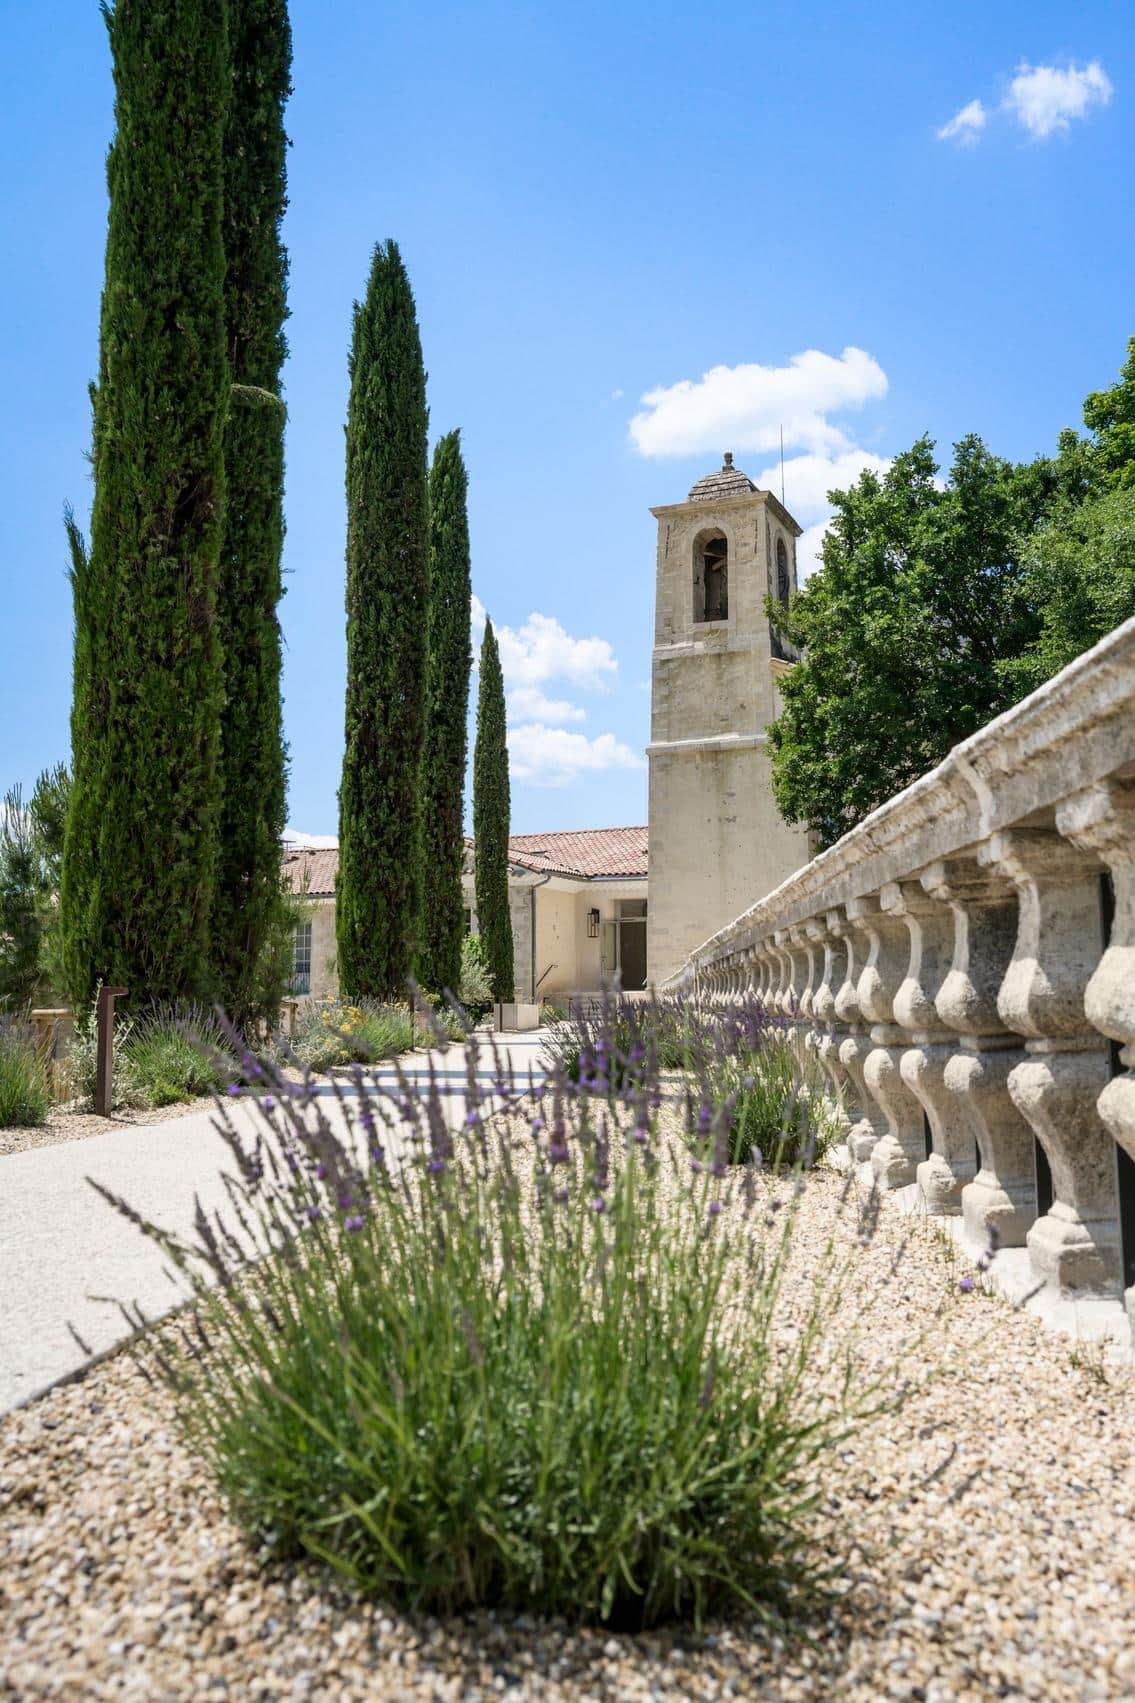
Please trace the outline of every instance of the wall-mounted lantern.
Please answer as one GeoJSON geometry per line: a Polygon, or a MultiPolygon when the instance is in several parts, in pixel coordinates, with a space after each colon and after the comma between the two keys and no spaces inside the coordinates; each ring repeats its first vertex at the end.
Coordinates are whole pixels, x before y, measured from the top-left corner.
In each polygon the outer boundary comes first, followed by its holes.
{"type": "Polygon", "coordinates": [[[588,937],[593,939],[598,938],[600,926],[600,912],[598,908],[592,908],[588,910],[587,921],[587,931],[588,937]]]}

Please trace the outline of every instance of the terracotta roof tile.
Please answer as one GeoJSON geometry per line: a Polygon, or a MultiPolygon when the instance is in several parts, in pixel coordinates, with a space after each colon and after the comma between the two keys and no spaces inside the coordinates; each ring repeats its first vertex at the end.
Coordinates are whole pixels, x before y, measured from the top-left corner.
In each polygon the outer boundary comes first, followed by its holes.
{"type": "MultiPolygon", "coordinates": [[[[587,879],[647,876],[647,827],[634,826],[511,836],[509,844],[511,863],[534,872],[549,872],[587,879]]],[[[284,876],[292,893],[324,898],[334,894],[339,857],[337,848],[308,848],[284,847],[282,862],[284,876]]]]}
{"type": "Polygon", "coordinates": [[[588,878],[643,876],[647,874],[647,827],[633,826],[512,836],[509,843],[511,859],[525,867],[537,871],[549,871],[588,878]]]}

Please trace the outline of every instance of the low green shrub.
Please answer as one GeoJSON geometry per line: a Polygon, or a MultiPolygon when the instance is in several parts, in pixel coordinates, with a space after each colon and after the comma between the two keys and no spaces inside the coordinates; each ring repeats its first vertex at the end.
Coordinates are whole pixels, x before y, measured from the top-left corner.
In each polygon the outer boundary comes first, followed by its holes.
{"type": "Polygon", "coordinates": [[[465,936],[462,946],[461,979],[459,994],[461,1003],[473,1024],[480,1023],[493,1007],[493,997],[491,975],[485,952],[478,937],[471,934],[465,936]]]}
{"type": "Polygon", "coordinates": [[[501,1605],[631,1628],[730,1610],[789,1616],[829,1559],[814,1541],[824,1459],[878,1400],[854,1352],[825,1328],[845,1278],[830,1254],[795,1263],[792,1235],[800,1192],[767,1183],[755,1168],[685,1160],[679,1137],[660,1133],[662,1089],[654,1063],[620,1101],[571,1082],[556,1063],[546,1084],[490,1120],[480,1089],[475,1037],[469,1037],[465,1112],[448,1119],[440,1096],[405,1084],[400,1107],[366,1089],[343,1099],[344,1137],[321,1099],[277,1076],[258,1102],[267,1148],[228,1131],[237,1168],[241,1241],[210,1221],[192,1247],[149,1229],[192,1284],[194,1303],[186,1331],[141,1339],[149,1369],[172,1384],[183,1424],[237,1516],[271,1554],[326,1562],[364,1589],[428,1613],[501,1605]]]}
{"type": "MultiPolygon", "coordinates": [[[[77,1011],[66,1063],[69,1091],[79,1106],[88,1109],[93,1106],[96,1087],[97,1061],[97,986],[95,997],[87,1008],[77,1011]]],[[[112,1110],[133,1107],[139,1103],[131,1075],[125,1063],[126,1050],[134,1027],[132,1019],[118,1016],[114,1024],[112,1082],[112,1110]]]]}
{"type": "Polygon", "coordinates": [[[23,1034],[14,1026],[0,1027],[0,1128],[31,1127],[45,1124],[52,1101],[49,1070],[42,1052],[33,1039],[23,1034]]]}
{"type": "Polygon", "coordinates": [[[756,1050],[718,1060],[702,1078],[702,1102],[725,1106],[728,1123],[728,1156],[731,1164],[749,1164],[756,1154],[771,1169],[797,1168],[815,1163],[830,1144],[835,1132],[824,1105],[822,1077],[815,1066],[805,1072],[788,1036],[781,1031],[769,1031],[756,1050]]]}
{"type": "Polygon", "coordinates": [[[384,1004],[363,1000],[353,1003],[338,998],[309,1003],[301,1010],[295,1035],[290,1044],[290,1052],[302,1067],[317,1074],[354,1063],[369,1063],[405,1052],[419,1043],[409,1005],[384,1004]]]}
{"type": "Polygon", "coordinates": [[[124,1089],[136,1103],[158,1108],[213,1093],[232,1077],[232,1066],[224,1067],[225,1043],[220,1028],[212,1015],[196,1007],[154,1009],[134,1022],[120,1047],[124,1089]]]}

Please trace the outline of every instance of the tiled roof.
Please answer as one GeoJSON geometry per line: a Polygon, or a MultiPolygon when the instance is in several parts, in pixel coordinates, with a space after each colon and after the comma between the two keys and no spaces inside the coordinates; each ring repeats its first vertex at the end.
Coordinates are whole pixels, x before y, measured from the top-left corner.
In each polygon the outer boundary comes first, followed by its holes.
{"type": "MultiPolygon", "coordinates": [[[[518,867],[535,872],[549,872],[587,879],[647,876],[647,827],[636,826],[512,836],[509,843],[510,861],[518,867]]],[[[282,865],[291,892],[324,898],[334,893],[339,857],[337,848],[308,848],[284,847],[282,865]]]]}
{"type": "Polygon", "coordinates": [[[299,848],[286,845],[283,850],[282,865],[284,877],[293,893],[317,897],[332,896],[334,892],[339,860],[338,848],[299,848]]]}
{"type": "Polygon", "coordinates": [[[741,470],[733,467],[732,452],[725,452],[722,469],[714,471],[699,479],[690,490],[688,501],[713,501],[731,498],[755,491],[757,487],[741,470]]]}
{"type": "Polygon", "coordinates": [[[645,876],[647,872],[647,847],[648,831],[645,825],[512,836],[509,843],[511,860],[534,871],[549,871],[591,879],[606,877],[645,876]]]}

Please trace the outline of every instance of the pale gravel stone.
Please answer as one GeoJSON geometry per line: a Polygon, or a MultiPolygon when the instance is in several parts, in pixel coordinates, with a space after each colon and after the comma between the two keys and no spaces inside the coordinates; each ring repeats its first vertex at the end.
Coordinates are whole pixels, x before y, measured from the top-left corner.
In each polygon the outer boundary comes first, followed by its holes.
{"type": "Polygon", "coordinates": [[[210,1110],[213,1104],[212,1097],[206,1096],[160,1108],[121,1108],[110,1117],[102,1117],[92,1112],[77,1111],[67,1104],[51,1108],[44,1126],[26,1128],[18,1127],[0,1128],[0,1157],[84,1139],[108,1130],[130,1126],[150,1126],[210,1110]]]}
{"type": "MultiPolygon", "coordinates": [[[[992,1697],[1084,1702],[1135,1695],[1131,1628],[1135,1621],[1135,1371],[1092,1369],[1034,1321],[980,1291],[961,1296],[953,1250],[925,1224],[912,1225],[884,1202],[878,1235],[860,1254],[844,1295],[844,1313],[866,1319],[871,1356],[938,1372],[902,1409],[838,1448],[823,1473],[825,1545],[840,1567],[835,1599],[809,1626],[815,1644],[760,1630],[743,1615],[702,1629],[665,1629],[637,1638],[486,1612],[445,1621],[368,1602],[313,1569],[261,1568],[175,1431],[165,1397],[148,1392],[129,1360],[119,1356],[0,1423],[0,1694],[18,1697],[444,1699],[647,1700],[893,1698],[935,1703],[981,1703],[992,1697]]],[[[807,1181],[797,1231],[802,1269],[819,1256],[835,1221],[839,1179],[821,1171],[807,1181]]],[[[838,1235],[853,1242],[854,1219],[845,1213],[838,1235]]]]}

